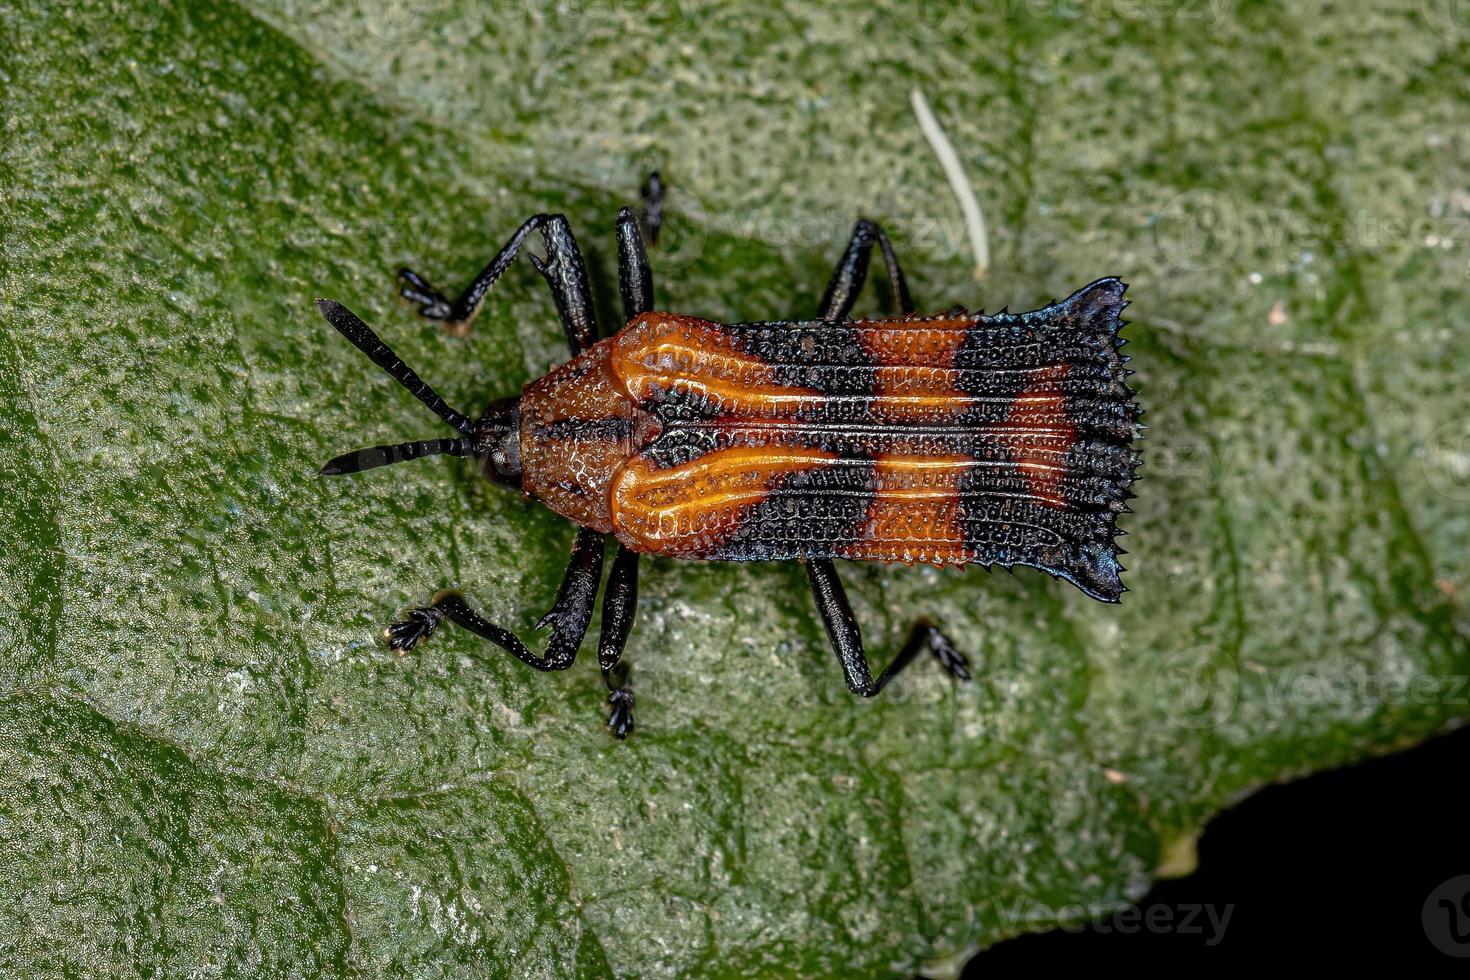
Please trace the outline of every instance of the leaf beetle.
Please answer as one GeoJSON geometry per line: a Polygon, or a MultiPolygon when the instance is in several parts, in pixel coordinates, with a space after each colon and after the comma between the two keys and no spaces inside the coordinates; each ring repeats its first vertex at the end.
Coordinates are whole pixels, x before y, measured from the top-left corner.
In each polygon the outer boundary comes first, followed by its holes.
{"type": "MultiPolygon", "coordinates": [[[[540,502],[579,527],[553,607],[537,625],[552,628],[544,653],[537,655],[511,631],[482,617],[456,592],[443,592],[386,629],[391,647],[409,651],[448,619],[543,672],[570,668],[591,622],[602,580],[605,538],[618,543],[604,595],[597,659],[609,691],[608,729],[619,739],[632,732],[634,699],[621,657],[636,614],[639,555],[717,561],[800,560],[850,691],[873,697],[925,649],[958,679],[969,679],[968,661],[935,625],[920,620],[895,658],[875,677],[835,565],[840,560],[1038,568],[1107,603],[1121,598],[1117,516],[1126,511],[1140,455],[1132,446],[1142,430],[1118,335],[1125,285],[1117,278],[1099,279],[1060,301],[1027,313],[972,314],[961,309],[919,317],[891,243],[877,223],[859,220],[812,319],[725,323],[657,310],[640,219],[624,207],[615,225],[623,325],[600,340],[583,258],[564,215],[538,214],[525,221],[462,293],[451,301],[412,270],[400,270],[400,291],[423,315],[463,334],[531,236],[539,232],[546,256],[529,258],[548,283],[573,357],[473,419],[453,409],[352,312],[332,300],[317,301],[326,321],[458,433],[453,437],[362,449],[333,458],[321,471],[335,476],[437,454],[474,457],[486,477],[540,502]],[[874,319],[850,318],[877,246],[898,314],[874,319]]],[[[657,228],[657,200],[644,213],[657,228]]]]}

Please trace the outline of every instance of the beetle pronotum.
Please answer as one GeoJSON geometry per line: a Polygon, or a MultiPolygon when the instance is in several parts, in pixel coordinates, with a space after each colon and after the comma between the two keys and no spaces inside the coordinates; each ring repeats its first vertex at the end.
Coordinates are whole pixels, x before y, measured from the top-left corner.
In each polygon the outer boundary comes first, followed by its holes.
{"type": "Polygon", "coordinates": [[[620,739],[633,730],[633,701],[620,660],[635,616],[639,554],[695,560],[800,560],[851,692],[872,697],[926,648],[957,678],[968,679],[968,661],[934,625],[920,620],[893,661],[874,678],[834,561],[839,559],[963,566],[1032,566],[1072,583],[1093,598],[1114,603],[1122,596],[1116,519],[1126,508],[1140,455],[1132,448],[1140,414],[1119,349],[1124,283],[1101,278],[1061,301],[1028,313],[917,315],[891,242],[874,222],[859,219],[813,319],[725,324],[654,310],[651,273],[637,219],[626,207],[615,222],[624,326],[600,341],[581,252],[563,215],[538,214],[528,220],[452,303],[411,270],[400,271],[401,292],[423,315],[463,332],[529,237],[539,230],[547,257],[530,259],[550,285],[573,359],[490,406],[477,421],[451,408],[357,317],[335,301],[319,300],[320,311],[337,330],[459,433],[457,437],[362,449],[333,459],[321,472],[338,475],[435,454],[475,457],[487,477],[539,501],[580,526],[556,601],[537,626],[552,628],[544,655],[537,655],[510,631],[483,618],[455,592],[443,592],[386,630],[393,648],[410,650],[447,618],[542,671],[570,668],[589,626],[601,582],[605,536],[618,542],[604,597],[598,655],[611,706],[607,726],[620,739]],[[877,244],[899,316],[849,319],[877,244]]]}

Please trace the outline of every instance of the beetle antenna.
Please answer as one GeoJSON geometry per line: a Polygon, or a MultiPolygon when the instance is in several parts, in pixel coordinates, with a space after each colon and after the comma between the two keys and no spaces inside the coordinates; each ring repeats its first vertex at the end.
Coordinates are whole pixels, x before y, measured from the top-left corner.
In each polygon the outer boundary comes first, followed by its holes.
{"type": "MultiPolygon", "coordinates": [[[[340,333],[378,366],[398,382],[439,417],[463,433],[474,434],[474,424],[467,416],[455,410],[395,354],[363,321],[344,306],[332,300],[318,299],[317,306],[324,318],[340,333]]],[[[404,445],[426,445],[429,443],[412,443],[404,445]]],[[[448,452],[442,449],[437,452],[448,452]]]]}
{"type": "Polygon", "coordinates": [[[472,438],[426,440],[390,445],[377,446],[348,452],[329,461],[320,469],[321,475],[338,475],[357,472],[428,456],[444,454],[463,457],[474,455],[475,445],[472,438]]]}

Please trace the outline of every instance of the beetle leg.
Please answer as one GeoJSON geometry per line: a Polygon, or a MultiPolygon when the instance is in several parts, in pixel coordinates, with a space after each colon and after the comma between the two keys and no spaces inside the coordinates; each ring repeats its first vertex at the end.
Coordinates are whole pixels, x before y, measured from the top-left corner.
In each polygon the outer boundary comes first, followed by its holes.
{"type": "Polygon", "coordinates": [[[634,708],[636,699],[627,681],[630,671],[627,663],[621,663],[609,674],[605,674],[604,679],[609,689],[608,702],[610,706],[606,727],[615,738],[623,740],[635,730],[634,708]]]}
{"type": "Polygon", "coordinates": [[[603,543],[601,534],[584,528],[579,530],[568,566],[552,609],[538,622],[538,627],[552,626],[552,633],[543,656],[536,655],[512,632],[485,619],[469,607],[461,596],[452,592],[440,593],[429,606],[410,609],[404,619],[388,627],[386,631],[390,647],[405,652],[429,637],[445,618],[506,650],[528,665],[542,671],[562,670],[571,666],[589,626],[601,578],[603,543]]]}
{"type": "Polygon", "coordinates": [[[622,740],[634,727],[634,697],[627,683],[628,667],[621,660],[624,648],[631,631],[636,613],[637,599],[638,555],[620,545],[612,566],[603,598],[603,609],[598,651],[599,665],[609,692],[608,700],[612,707],[607,725],[614,736],[622,740]]]}
{"type": "MultiPolygon", "coordinates": [[[[616,738],[623,739],[635,728],[633,709],[635,698],[627,682],[629,668],[621,659],[636,614],[638,567],[638,555],[620,544],[604,592],[598,655],[602,675],[609,692],[610,710],[607,727],[616,738]]],[[[625,322],[653,308],[653,283],[642,231],[632,211],[625,207],[619,213],[615,227],[618,253],[619,283],[625,322]]],[[[658,182],[655,173],[650,179],[650,187],[658,182]]]]}
{"type": "Polygon", "coordinates": [[[399,269],[400,296],[418,304],[420,314],[430,319],[444,321],[447,327],[460,334],[467,332],[489,289],[513,262],[526,239],[549,219],[550,215],[538,214],[526,220],[456,300],[452,302],[412,269],[405,268],[399,269]]]}
{"type": "Polygon", "coordinates": [[[566,218],[562,215],[537,214],[526,220],[494,257],[455,300],[451,301],[410,268],[399,270],[400,295],[419,305],[419,313],[428,318],[443,321],[448,329],[461,336],[467,334],[490,288],[511,265],[529,236],[540,229],[547,256],[545,260],[532,256],[532,263],[549,283],[573,356],[592,345],[598,333],[585,266],[566,218]]]}
{"type": "Polygon", "coordinates": [[[846,250],[835,270],[819,306],[819,318],[826,320],[842,320],[849,315],[866,280],[873,244],[878,244],[883,257],[892,298],[902,315],[912,314],[915,308],[903,273],[890,242],[880,226],[864,217],[856,222],[846,250]]]}
{"type": "Polygon", "coordinates": [[[958,651],[938,628],[923,620],[916,622],[907,641],[893,660],[875,680],[866,659],[860,629],[850,607],[845,591],[830,559],[812,559],[805,563],[813,595],[824,622],[832,646],[842,667],[847,685],[852,692],[866,698],[875,696],[926,647],[934,654],[949,673],[960,680],[970,680],[968,659],[958,651]]]}
{"type": "Polygon", "coordinates": [[[586,267],[566,217],[559,215],[551,215],[541,233],[548,258],[544,261],[532,255],[531,262],[543,276],[550,286],[567,339],[570,351],[574,357],[593,345],[598,339],[598,329],[586,267]]]}
{"type": "MultiPolygon", "coordinates": [[[[811,559],[805,563],[812,592],[851,692],[867,697],[875,696],[927,646],[951,675],[969,681],[968,661],[936,627],[922,620],[916,623],[900,652],[875,681],[868,665],[859,628],[831,559],[811,559]]],[[[913,314],[915,307],[907,283],[889,239],[877,223],[862,217],[856,222],[846,250],[837,265],[820,303],[818,317],[828,321],[848,318],[866,280],[873,245],[877,243],[883,257],[891,296],[901,315],[913,314]]]]}
{"type": "Polygon", "coordinates": [[[651,311],[653,307],[653,288],[652,275],[637,219],[629,208],[621,208],[615,227],[618,255],[619,283],[625,321],[629,321],[641,314],[651,311]]]}
{"type": "MultiPolygon", "coordinates": [[[[619,544],[604,596],[598,655],[601,672],[609,692],[608,701],[611,706],[606,726],[617,739],[625,739],[634,729],[634,696],[627,682],[629,670],[621,658],[635,618],[637,599],[638,555],[619,544]]],[[[619,284],[625,322],[653,308],[652,276],[639,223],[630,209],[621,209],[615,225],[618,254],[619,284]]],[[[657,200],[650,204],[649,215],[656,215],[657,200]]],[[[650,178],[650,186],[657,186],[657,173],[650,178]]],[[[657,199],[661,201],[661,187],[657,187],[657,199]]],[[[657,228],[655,224],[651,238],[656,238],[657,228]]]]}
{"type": "Polygon", "coordinates": [[[587,528],[579,528],[573,542],[569,561],[552,608],[537,622],[536,627],[540,629],[550,626],[563,632],[576,632],[579,644],[590,623],[592,610],[601,583],[604,552],[604,535],[587,528]]]}
{"type": "Polygon", "coordinates": [[[665,189],[658,171],[651,171],[642,188],[642,232],[649,245],[656,245],[663,220],[663,201],[665,189]]]}

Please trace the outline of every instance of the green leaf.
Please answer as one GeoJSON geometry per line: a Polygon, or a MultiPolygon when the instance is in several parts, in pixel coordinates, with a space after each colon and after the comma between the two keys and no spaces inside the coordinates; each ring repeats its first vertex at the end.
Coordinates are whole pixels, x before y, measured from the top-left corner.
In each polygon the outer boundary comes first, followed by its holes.
{"type": "Polygon", "coordinates": [[[1,582],[0,969],[8,975],[883,974],[950,967],[1004,936],[1105,912],[1190,864],[1192,840],[1207,817],[1258,785],[1406,746],[1467,715],[1470,558],[1467,257],[1467,33],[1440,5],[1091,4],[747,3],[729,5],[262,0],[236,4],[23,0],[0,9],[4,330],[0,351],[1,582]],[[542,676],[452,630],[403,659],[376,639],[381,624],[446,585],[525,634],[552,598],[572,529],[479,479],[467,461],[439,459],[327,482],[319,463],[353,446],[441,433],[439,424],[322,323],[311,300],[328,295],[360,311],[453,403],[472,411],[563,358],[551,299],[527,268],[506,276],[468,340],[437,332],[395,299],[392,271],[404,263],[457,288],[529,213],[562,209],[579,232],[607,311],[613,308],[612,217],[654,166],[671,184],[667,233],[653,257],[661,306],[728,320],[812,311],[854,217],[867,213],[888,225],[923,304],[1029,308],[1106,273],[1131,281],[1133,363],[1149,423],[1124,604],[1105,607],[1042,575],[852,566],[844,570],[871,648],[883,657],[920,613],[942,621],[978,668],[966,687],[922,663],[873,703],[848,696],[795,567],[646,564],[631,660],[642,728],[624,745],[601,730],[604,690],[593,666],[542,676]],[[956,202],[908,104],[922,89],[964,160],[991,227],[992,274],[976,284],[956,202]]]}

